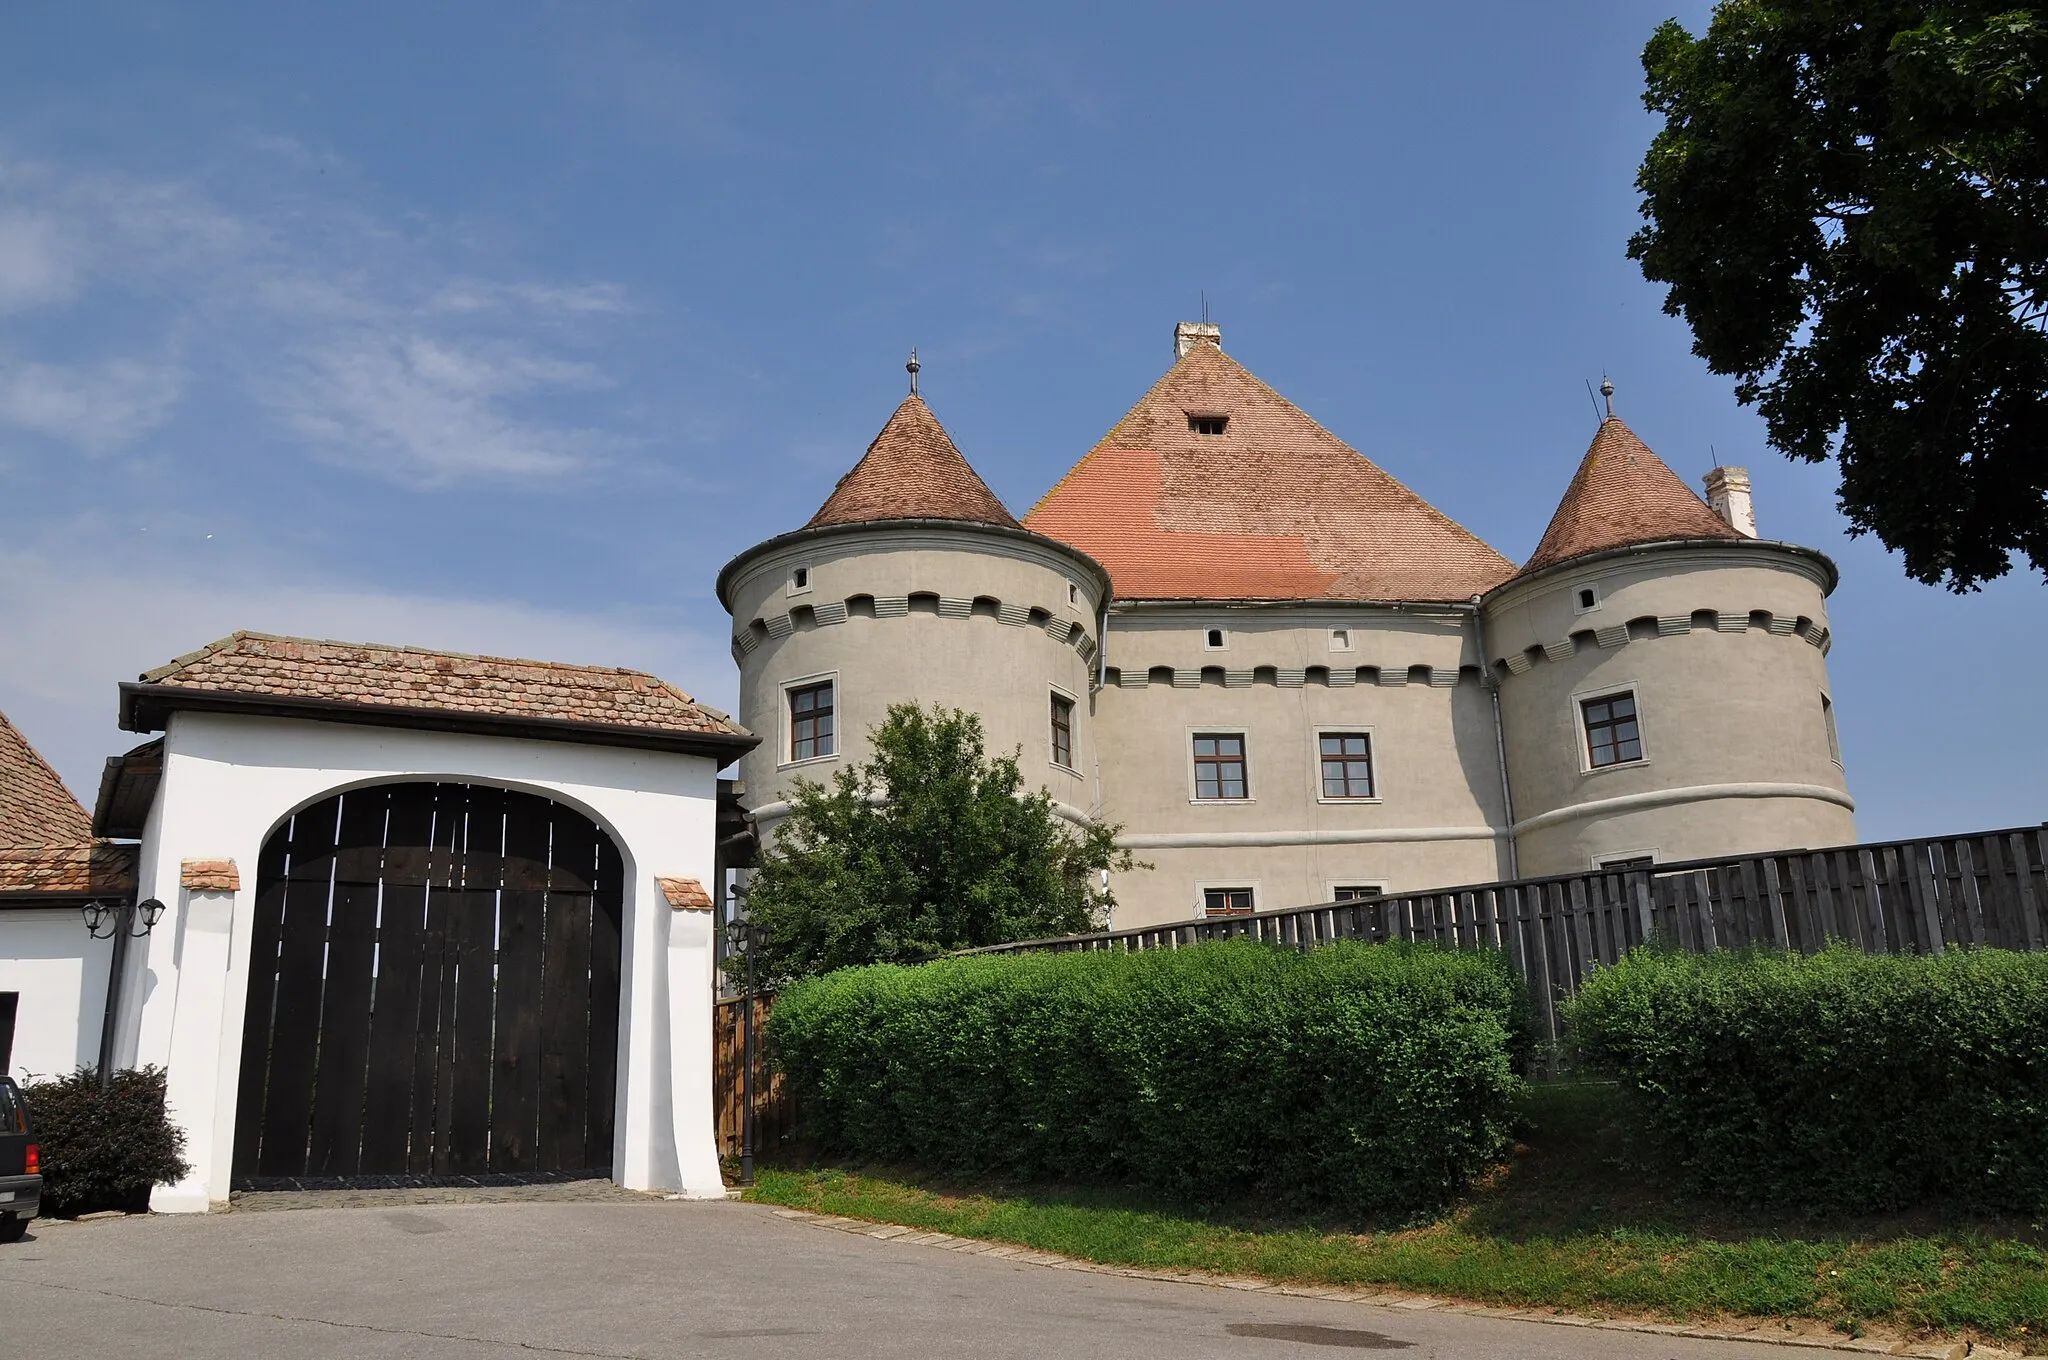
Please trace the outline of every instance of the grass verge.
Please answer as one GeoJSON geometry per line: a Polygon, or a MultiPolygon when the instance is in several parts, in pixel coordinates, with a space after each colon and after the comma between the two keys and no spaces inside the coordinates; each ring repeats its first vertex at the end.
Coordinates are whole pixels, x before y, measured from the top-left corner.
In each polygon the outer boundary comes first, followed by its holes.
{"type": "Polygon", "coordinates": [[[956,1183],[891,1168],[767,1167],[749,1198],[808,1210],[1009,1242],[1111,1265],[1212,1272],[1334,1287],[1378,1285],[1498,1305],[1640,1315],[1676,1320],[1732,1316],[1810,1319],[1857,1336],[1865,1324],[1994,1338],[2036,1352],[2048,1330],[2048,1258],[2042,1224],[1944,1218],[1932,1212],[1881,1219],[1818,1221],[1680,1200],[1654,1174],[1616,1165],[1613,1090],[1602,1086],[1555,1084],[1536,1088],[1525,1109],[1528,1131],[1512,1163],[1440,1218],[1416,1224],[1332,1225],[1267,1214],[1254,1204],[1200,1211],[1113,1189],[956,1183]]]}

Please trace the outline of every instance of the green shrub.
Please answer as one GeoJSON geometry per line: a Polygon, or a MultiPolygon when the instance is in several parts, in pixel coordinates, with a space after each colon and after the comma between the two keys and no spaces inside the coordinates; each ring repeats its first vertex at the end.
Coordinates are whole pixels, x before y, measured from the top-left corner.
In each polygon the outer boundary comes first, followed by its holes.
{"type": "Polygon", "coordinates": [[[184,1132],[170,1121],[165,1110],[166,1073],[159,1067],[114,1071],[106,1091],[101,1091],[96,1071],[83,1068],[68,1076],[33,1082],[25,1088],[44,1175],[43,1212],[66,1216],[106,1209],[145,1210],[152,1186],[175,1182],[187,1173],[184,1132]]]}
{"type": "Polygon", "coordinates": [[[1865,1210],[1900,1207],[1938,1197],[1959,1205],[2037,1212],[2048,1208],[2048,955],[1977,949],[1927,956],[1878,956],[1838,945],[1812,957],[1766,952],[1699,955],[1641,950],[1590,977],[1565,1014],[1580,1053],[1629,1088],[1646,1131],[1670,1152],[1694,1191],[1756,1202],[1865,1210]]]}
{"type": "Polygon", "coordinates": [[[1501,955],[1424,946],[1339,944],[1297,953],[1242,941],[1172,951],[993,956],[842,970],[792,986],[778,998],[768,1024],[807,1134],[834,1152],[946,1171],[1064,1180],[1132,1180],[1208,1204],[1256,1192],[1348,1213],[1415,1210],[1440,1204],[1505,1154],[1529,1029],[1520,986],[1501,955]]]}

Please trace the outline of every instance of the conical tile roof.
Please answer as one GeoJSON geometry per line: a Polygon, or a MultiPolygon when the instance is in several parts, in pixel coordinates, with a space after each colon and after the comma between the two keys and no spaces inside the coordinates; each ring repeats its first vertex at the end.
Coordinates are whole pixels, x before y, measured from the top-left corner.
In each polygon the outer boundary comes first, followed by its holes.
{"type": "Polygon", "coordinates": [[[0,714],[0,846],[51,846],[83,843],[91,840],[91,819],[55,773],[5,716],[0,714]]]}
{"type": "Polygon", "coordinates": [[[967,462],[921,397],[913,393],[898,407],[857,464],[842,479],[806,527],[906,519],[941,519],[1017,527],[1017,522],[967,462]]]}
{"type": "Polygon", "coordinates": [[[1682,539],[1739,539],[1744,537],[1723,521],[1616,416],[1605,417],[1535,552],[1523,569],[1524,575],[1590,553],[1651,542],[1682,539]]]}
{"type": "Polygon", "coordinates": [[[1112,431],[1026,516],[1025,527],[1068,543],[1109,567],[1118,599],[1464,600],[1513,576],[1513,564],[1308,417],[1212,343],[1194,343],[1112,431]]]}

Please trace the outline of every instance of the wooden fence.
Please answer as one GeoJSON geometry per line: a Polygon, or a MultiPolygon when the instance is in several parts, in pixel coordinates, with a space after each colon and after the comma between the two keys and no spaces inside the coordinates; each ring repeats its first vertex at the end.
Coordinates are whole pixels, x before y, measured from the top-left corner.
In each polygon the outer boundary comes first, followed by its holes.
{"type": "Polygon", "coordinates": [[[1838,938],[1878,953],[1938,953],[1948,946],[1991,946],[2023,950],[2048,949],[2048,878],[2044,878],[2044,828],[2036,826],[1950,837],[1793,851],[1504,882],[988,947],[971,953],[1169,949],[1208,940],[1242,937],[1302,948],[1337,940],[1436,940],[1448,945],[1500,947],[1528,981],[1550,1037],[1558,1037],[1557,1004],[1574,993],[1590,969],[1656,937],[1694,951],[1759,944],[1811,952],[1838,938]]]}
{"type": "MultiPolygon", "coordinates": [[[[748,998],[736,997],[716,1001],[714,1009],[714,1095],[719,1155],[737,1159],[743,1148],[744,1107],[744,1019],[748,998]]],[[[752,997],[756,1030],[756,1057],[755,1066],[757,1125],[756,1156],[778,1148],[794,1131],[794,1113],[779,1072],[772,1071],[766,1055],[766,1024],[773,997],[770,993],[752,997]]]]}

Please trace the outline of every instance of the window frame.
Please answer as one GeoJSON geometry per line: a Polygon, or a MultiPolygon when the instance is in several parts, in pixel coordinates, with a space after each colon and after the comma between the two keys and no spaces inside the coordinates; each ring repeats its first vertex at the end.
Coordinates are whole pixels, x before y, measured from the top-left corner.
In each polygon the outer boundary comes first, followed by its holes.
{"type": "Polygon", "coordinates": [[[1823,689],[1819,693],[1825,735],[1830,759],[1839,768],[1845,768],[1842,755],[1838,725],[1831,694],[1823,689]]]}
{"type": "Polygon", "coordinates": [[[1196,887],[1198,919],[1233,919],[1256,914],[1260,908],[1258,904],[1261,884],[1256,880],[1230,879],[1197,882],[1196,887]],[[1220,911],[1212,915],[1208,909],[1207,897],[1210,892],[1232,893],[1240,891],[1249,895],[1249,910],[1241,912],[1220,911]]]}
{"type": "Polygon", "coordinates": [[[1230,651],[1230,631],[1227,627],[1211,625],[1202,629],[1203,647],[1204,651],[1230,651]],[[1213,642],[1209,641],[1213,634],[1220,640],[1213,642]]]}
{"type": "Polygon", "coordinates": [[[1578,748],[1578,758],[1582,775],[1598,775],[1645,766],[1651,763],[1651,749],[1638,682],[1631,681],[1588,687],[1575,692],[1570,697],[1570,716],[1578,748]],[[1631,701],[1640,755],[1636,758],[1596,766],[1593,762],[1591,732],[1585,705],[1624,697],[1631,701]]]}
{"type": "Polygon", "coordinates": [[[1377,804],[1383,801],[1383,771],[1380,763],[1376,724],[1317,724],[1311,730],[1310,776],[1314,798],[1317,803],[1340,805],[1364,805],[1377,804]],[[1365,796],[1329,795],[1323,789],[1321,741],[1327,736],[1362,736],[1367,740],[1372,794],[1365,796]]]}
{"type": "Polygon", "coordinates": [[[843,751],[840,695],[837,684],[838,674],[837,670],[784,680],[780,685],[780,740],[777,770],[809,766],[839,759],[843,751]],[[791,705],[794,692],[815,688],[829,684],[832,690],[833,750],[830,754],[796,757],[795,715],[791,705]]]}
{"type": "Polygon", "coordinates": [[[1190,804],[1198,806],[1241,806],[1255,801],[1248,729],[1242,726],[1220,725],[1201,725],[1186,727],[1183,746],[1188,782],[1187,791],[1190,804]],[[1209,798],[1200,797],[1195,740],[1205,737],[1236,737],[1240,743],[1240,758],[1244,796],[1236,798],[1219,797],[1209,798]]]}
{"type": "Polygon", "coordinates": [[[785,594],[791,596],[811,593],[815,585],[815,568],[810,563],[792,565],[788,572],[785,583],[785,594]],[[800,573],[803,577],[802,582],[797,581],[800,573]]]}
{"type": "Polygon", "coordinates": [[[1349,881],[1330,880],[1326,882],[1326,902],[1333,903],[1366,900],[1381,900],[1391,895],[1385,882],[1361,882],[1354,879],[1349,881]],[[1342,898],[1337,895],[1346,890],[1356,892],[1367,892],[1377,895],[1371,898],[1342,898]]]}
{"type": "Polygon", "coordinates": [[[1076,724],[1074,720],[1078,707],[1076,696],[1056,686],[1048,688],[1048,741],[1049,763],[1055,768],[1070,774],[1079,774],[1079,768],[1074,759],[1076,724]],[[1066,706],[1067,749],[1068,761],[1059,760],[1058,737],[1058,708],[1062,703],[1066,706]]]}
{"type": "Polygon", "coordinates": [[[1574,615],[1582,615],[1596,610],[1602,605],[1603,593],[1598,581],[1582,581],[1573,584],[1569,589],[1574,615]],[[1581,592],[1590,592],[1593,597],[1591,604],[1583,604],[1580,600],[1581,592]]]}
{"type": "Polygon", "coordinates": [[[1328,651],[1335,653],[1347,653],[1355,651],[1355,628],[1346,627],[1333,627],[1328,630],[1328,651]]]}
{"type": "Polygon", "coordinates": [[[1594,872],[1630,872],[1638,870],[1654,870],[1659,858],[1656,848],[1633,849],[1604,851],[1589,855],[1590,866],[1594,872]]]}
{"type": "Polygon", "coordinates": [[[1189,433],[1203,438],[1220,437],[1228,433],[1231,418],[1228,414],[1206,413],[1187,411],[1186,416],[1189,433]],[[1214,428],[1202,428],[1213,424],[1214,428]]]}

